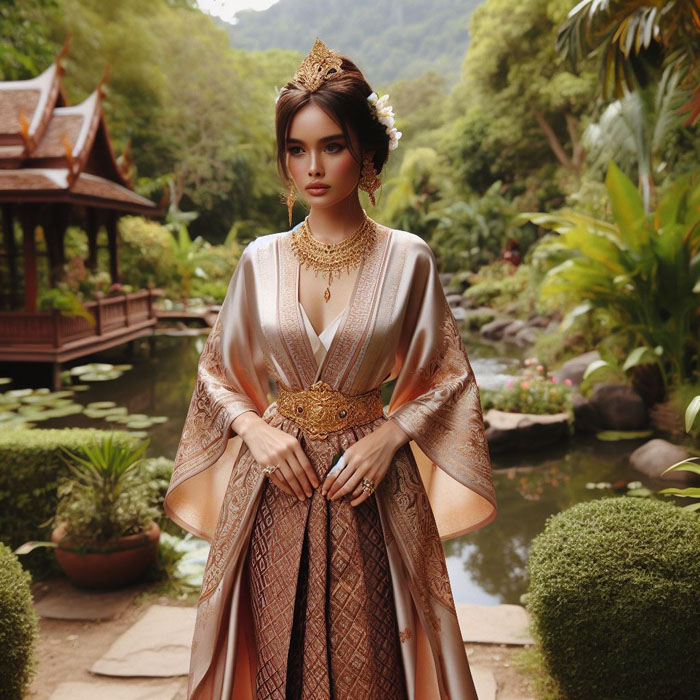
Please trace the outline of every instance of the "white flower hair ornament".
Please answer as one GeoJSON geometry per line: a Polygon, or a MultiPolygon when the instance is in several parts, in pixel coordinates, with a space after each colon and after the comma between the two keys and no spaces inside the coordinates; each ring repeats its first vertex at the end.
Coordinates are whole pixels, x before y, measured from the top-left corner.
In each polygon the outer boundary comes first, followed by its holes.
{"type": "Polygon", "coordinates": [[[372,92],[367,98],[369,104],[371,109],[380,123],[384,125],[390,140],[389,145],[389,150],[394,150],[398,145],[398,140],[402,137],[402,132],[397,130],[394,124],[395,120],[393,108],[387,101],[390,95],[386,94],[379,98],[376,92],[372,92]]]}

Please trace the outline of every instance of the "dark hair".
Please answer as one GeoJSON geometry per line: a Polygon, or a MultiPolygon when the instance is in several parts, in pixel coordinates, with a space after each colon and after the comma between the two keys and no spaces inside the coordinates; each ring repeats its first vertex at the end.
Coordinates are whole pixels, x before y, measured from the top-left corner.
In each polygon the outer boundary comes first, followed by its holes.
{"type": "Polygon", "coordinates": [[[357,137],[362,150],[375,152],[374,163],[376,171],[380,173],[387,159],[390,140],[384,126],[375,118],[367,97],[373,92],[357,65],[345,56],[341,56],[342,61],[340,74],[323,82],[316,90],[310,91],[290,80],[282,91],[277,102],[275,123],[277,144],[277,167],[282,178],[287,181],[291,180],[286,164],[286,142],[291,121],[298,110],[310,103],[316,104],[340,125],[351,153],[357,162],[361,162],[360,154],[354,152],[352,143],[350,139],[348,125],[352,128],[357,137]]]}

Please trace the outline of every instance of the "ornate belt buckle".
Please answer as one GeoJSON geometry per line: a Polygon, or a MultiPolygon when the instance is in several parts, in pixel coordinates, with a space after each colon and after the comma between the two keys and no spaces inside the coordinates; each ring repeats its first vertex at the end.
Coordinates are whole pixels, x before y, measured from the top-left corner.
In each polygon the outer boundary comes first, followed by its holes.
{"type": "Polygon", "coordinates": [[[332,388],[327,382],[317,381],[307,390],[303,392],[296,402],[295,413],[300,423],[312,439],[325,439],[329,433],[346,427],[349,421],[349,403],[346,397],[340,392],[332,388]]]}

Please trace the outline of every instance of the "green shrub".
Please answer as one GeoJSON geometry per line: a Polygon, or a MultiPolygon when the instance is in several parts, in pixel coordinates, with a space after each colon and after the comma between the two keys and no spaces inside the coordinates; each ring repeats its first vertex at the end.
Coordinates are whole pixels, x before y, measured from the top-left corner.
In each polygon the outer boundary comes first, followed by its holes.
{"type": "MultiPolygon", "coordinates": [[[[78,452],[96,436],[109,431],[76,428],[60,429],[20,429],[0,431],[0,541],[14,548],[27,541],[48,539],[46,529],[39,525],[52,517],[57,505],[57,490],[59,478],[70,473],[62,458],[61,446],[78,452]]],[[[46,567],[53,558],[53,553],[46,550],[39,550],[24,557],[21,562],[33,572],[46,567]]],[[[117,439],[123,444],[133,444],[141,439],[123,430],[117,439]]]]}
{"type": "Polygon", "coordinates": [[[36,663],[33,653],[33,646],[38,634],[38,618],[33,606],[30,585],[32,576],[22,568],[16,555],[7,547],[0,542],[0,647],[3,651],[0,655],[0,697],[4,700],[21,700],[25,695],[30,682],[36,671],[36,663]]]}
{"type": "Polygon", "coordinates": [[[529,589],[524,599],[533,619],[533,630],[540,644],[547,669],[560,686],[561,696],[571,700],[622,700],[644,698],[660,700],[697,697],[697,660],[700,656],[700,611],[698,588],[700,577],[700,518],[695,514],[662,501],[620,497],[580,503],[547,519],[544,531],[533,540],[528,562],[529,589]]]}

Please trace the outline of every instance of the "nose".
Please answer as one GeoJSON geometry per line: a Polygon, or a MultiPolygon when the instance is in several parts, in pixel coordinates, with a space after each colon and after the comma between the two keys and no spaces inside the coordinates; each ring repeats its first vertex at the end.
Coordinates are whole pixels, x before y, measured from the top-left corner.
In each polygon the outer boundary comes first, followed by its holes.
{"type": "Polygon", "coordinates": [[[321,177],[323,173],[318,154],[312,150],[310,156],[309,168],[308,173],[310,177],[321,177]]]}

